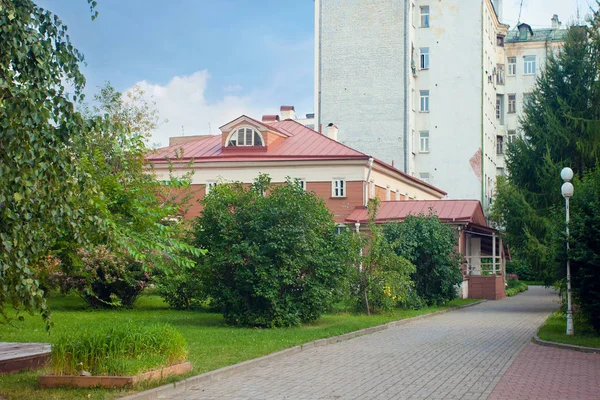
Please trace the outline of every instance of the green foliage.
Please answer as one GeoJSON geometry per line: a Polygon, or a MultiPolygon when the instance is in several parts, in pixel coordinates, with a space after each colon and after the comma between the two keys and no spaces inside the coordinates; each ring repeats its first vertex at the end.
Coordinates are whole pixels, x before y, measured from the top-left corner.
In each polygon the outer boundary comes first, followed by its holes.
{"type": "Polygon", "coordinates": [[[600,336],[597,331],[593,328],[582,314],[577,312],[573,315],[575,328],[575,335],[566,335],[566,314],[558,310],[548,318],[543,326],[538,329],[538,337],[543,340],[560,343],[570,344],[579,346],[600,348],[600,336]]]}
{"type": "Polygon", "coordinates": [[[0,148],[0,244],[0,314],[6,321],[5,305],[24,310],[40,310],[46,319],[49,314],[45,306],[44,295],[31,267],[47,255],[47,250],[67,228],[76,240],[83,240],[86,232],[79,224],[84,214],[83,204],[94,195],[88,184],[88,180],[75,161],[77,156],[70,147],[72,143],[82,137],[88,128],[88,123],[75,109],[74,103],[83,98],[82,90],[86,81],[78,66],[84,58],[71,44],[67,29],[54,14],[37,6],[30,0],[0,0],[0,129],[2,136],[0,148]],[[72,96],[67,93],[66,85],[71,85],[72,96]]]}
{"type": "Polygon", "coordinates": [[[150,281],[150,274],[144,270],[141,263],[126,255],[113,253],[103,246],[97,246],[90,250],[78,249],[77,254],[82,264],[65,274],[61,271],[56,273],[55,281],[65,294],[74,289],[92,308],[132,307],[135,301],[150,281]]]}
{"type": "Polygon", "coordinates": [[[507,147],[507,166],[509,173],[507,180],[499,180],[495,200],[491,208],[490,219],[506,232],[506,238],[515,259],[529,266],[533,274],[532,278],[543,280],[547,284],[564,278],[564,267],[557,276],[555,267],[559,256],[556,244],[565,239],[556,237],[556,232],[564,231],[564,200],[560,193],[560,170],[569,165],[579,177],[597,165],[600,154],[600,80],[597,70],[600,60],[600,38],[598,34],[599,21],[597,13],[590,22],[591,27],[570,27],[563,49],[557,53],[549,52],[547,64],[538,77],[531,101],[526,104],[521,122],[522,137],[507,147]]]}
{"type": "Polygon", "coordinates": [[[51,363],[51,370],[54,375],[79,375],[83,369],[93,375],[118,376],[132,375],[185,361],[188,352],[186,342],[182,335],[170,325],[164,324],[157,324],[149,326],[142,326],[130,322],[108,326],[102,325],[86,328],[78,328],[57,337],[52,344],[51,363]]]}
{"type": "Polygon", "coordinates": [[[156,283],[156,291],[159,296],[173,308],[178,309],[184,309],[188,310],[199,306],[207,299],[206,290],[201,274],[201,269],[197,267],[185,267],[179,268],[175,267],[171,273],[155,277],[156,283]]]}
{"type": "Polygon", "coordinates": [[[361,246],[363,250],[363,255],[360,259],[360,265],[353,275],[354,298],[358,308],[366,310],[367,314],[379,311],[390,311],[400,303],[406,303],[409,297],[414,290],[414,285],[410,277],[415,270],[414,265],[404,258],[397,255],[391,245],[386,239],[383,233],[383,227],[374,223],[379,205],[379,199],[369,201],[369,218],[368,231],[361,235],[361,246]]]}
{"type": "MultiPolygon", "coordinates": [[[[580,310],[593,328],[600,332],[600,166],[584,175],[583,179],[575,182],[575,190],[576,196],[573,196],[571,210],[570,239],[571,249],[570,254],[571,260],[571,272],[574,278],[572,284],[574,296],[580,306],[580,310]]],[[[564,271],[564,262],[562,266],[564,271]]]]}
{"type": "Polygon", "coordinates": [[[517,294],[525,291],[529,289],[528,288],[527,284],[514,277],[509,276],[507,279],[507,283],[506,292],[507,296],[511,297],[517,294]]]}
{"type": "Polygon", "coordinates": [[[426,216],[422,214],[418,216],[409,216],[402,222],[386,223],[384,230],[385,236],[389,242],[393,244],[396,253],[405,258],[415,265],[416,269],[412,276],[413,281],[415,282],[417,294],[429,305],[434,304],[442,304],[457,297],[457,287],[463,280],[462,272],[460,268],[460,256],[456,250],[457,242],[456,233],[447,225],[441,222],[437,216],[433,215],[426,216]]]}
{"type": "Polygon", "coordinates": [[[262,175],[248,188],[241,183],[219,184],[203,199],[204,210],[194,226],[195,245],[209,250],[202,262],[207,284],[208,293],[218,307],[222,309],[227,323],[246,326],[276,327],[297,325],[304,322],[315,321],[330,304],[345,269],[349,255],[344,235],[335,235],[335,224],[330,212],[322,200],[314,194],[304,191],[298,183],[289,180],[283,185],[271,185],[268,176],[262,175]]]}
{"type": "Polygon", "coordinates": [[[521,260],[513,260],[506,263],[506,273],[509,275],[513,274],[517,276],[520,281],[531,281],[535,279],[535,276],[529,265],[521,260]]]}

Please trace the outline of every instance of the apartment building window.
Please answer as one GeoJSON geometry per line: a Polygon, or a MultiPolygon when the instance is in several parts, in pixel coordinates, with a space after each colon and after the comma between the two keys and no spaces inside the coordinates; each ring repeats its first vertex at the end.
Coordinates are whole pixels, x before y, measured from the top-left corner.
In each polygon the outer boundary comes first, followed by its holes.
{"type": "Polygon", "coordinates": [[[516,94],[509,94],[508,97],[508,113],[516,113],[516,94]]]}
{"type": "Polygon", "coordinates": [[[528,104],[531,100],[532,102],[532,94],[530,93],[524,93],[523,96],[523,104],[524,106],[528,104]]]}
{"type": "Polygon", "coordinates": [[[422,90],[424,91],[420,91],[420,111],[423,112],[429,112],[429,90],[422,90]]]}
{"type": "Polygon", "coordinates": [[[428,173],[420,173],[419,176],[419,178],[423,181],[427,183],[429,183],[430,178],[430,174],[428,173]]]}
{"type": "Polygon", "coordinates": [[[497,46],[502,47],[504,47],[504,41],[505,37],[502,35],[497,35],[497,41],[496,39],[497,45],[497,46]]]}
{"type": "Polygon", "coordinates": [[[297,181],[301,188],[305,191],[306,191],[306,180],[302,178],[298,178],[297,181]]]}
{"type": "Polygon", "coordinates": [[[421,25],[419,25],[423,28],[427,28],[430,26],[429,23],[429,6],[424,6],[420,7],[420,21],[421,25]]]}
{"type": "Polygon", "coordinates": [[[499,122],[502,126],[504,123],[504,95],[497,95],[496,98],[496,117],[499,121],[499,122]]]}
{"type": "Polygon", "coordinates": [[[505,168],[499,167],[497,167],[497,170],[496,175],[499,176],[504,176],[506,175],[505,170],[505,168]]]}
{"type": "Polygon", "coordinates": [[[511,76],[515,76],[516,74],[516,57],[508,57],[508,75],[511,76]]]}
{"type": "Polygon", "coordinates": [[[429,131],[422,131],[424,132],[420,132],[420,139],[419,152],[424,153],[428,153],[429,151],[429,131]]]}
{"type": "Polygon", "coordinates": [[[505,68],[504,64],[497,64],[496,71],[496,83],[500,85],[504,85],[505,83],[505,68]]]}
{"type": "Polygon", "coordinates": [[[508,130],[507,140],[508,144],[514,143],[514,142],[516,139],[516,131],[514,130],[508,130]]]}
{"type": "Polygon", "coordinates": [[[429,48],[420,48],[420,68],[423,69],[429,69],[430,60],[429,57],[429,48]]]}
{"type": "Polygon", "coordinates": [[[389,186],[387,186],[386,189],[386,201],[390,201],[391,199],[391,190],[389,186]]]}
{"type": "Polygon", "coordinates": [[[536,57],[534,56],[524,56],[524,74],[527,75],[532,75],[536,73],[536,57]]]}
{"type": "Polygon", "coordinates": [[[503,136],[498,135],[496,138],[496,152],[499,156],[500,155],[504,154],[503,139],[504,139],[503,136]]]}
{"type": "Polygon", "coordinates": [[[375,185],[373,180],[372,179],[369,183],[369,186],[370,198],[375,198],[375,185]]]}
{"type": "Polygon", "coordinates": [[[217,182],[215,181],[207,181],[206,184],[205,192],[206,194],[210,193],[211,190],[217,186],[217,182]]]}
{"type": "Polygon", "coordinates": [[[342,178],[337,178],[332,181],[332,197],[345,197],[346,195],[346,187],[345,180],[342,178]]]}

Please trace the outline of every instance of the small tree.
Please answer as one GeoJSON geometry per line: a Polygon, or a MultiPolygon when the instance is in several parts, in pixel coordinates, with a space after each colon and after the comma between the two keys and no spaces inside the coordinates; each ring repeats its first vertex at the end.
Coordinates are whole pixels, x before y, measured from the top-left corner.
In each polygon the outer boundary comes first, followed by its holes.
{"type": "Polygon", "coordinates": [[[383,227],[374,223],[379,205],[379,199],[369,200],[369,216],[368,231],[361,236],[361,244],[364,252],[356,271],[356,291],[355,295],[356,301],[369,314],[376,311],[389,311],[399,303],[404,303],[414,289],[414,284],[410,277],[416,267],[405,258],[396,254],[392,246],[386,239],[383,233],[383,227]]]}
{"type": "Polygon", "coordinates": [[[216,185],[202,201],[204,208],[202,214],[195,222],[194,232],[196,245],[209,251],[201,262],[208,292],[216,305],[222,309],[226,322],[234,325],[269,327],[290,326],[316,320],[329,305],[334,297],[336,287],[344,273],[349,253],[345,247],[343,237],[335,235],[335,224],[330,212],[322,200],[313,193],[304,191],[299,183],[288,180],[284,185],[272,185],[268,176],[262,174],[249,188],[240,182],[216,185]]]}
{"type": "Polygon", "coordinates": [[[426,216],[422,214],[418,216],[409,216],[402,222],[395,222],[386,224],[384,230],[385,236],[393,245],[397,254],[406,258],[416,266],[416,271],[411,275],[416,285],[417,293],[424,299],[427,304],[442,304],[457,297],[457,285],[461,283],[463,279],[462,272],[460,268],[460,255],[456,252],[457,240],[454,232],[436,216],[432,214],[426,216]]]}

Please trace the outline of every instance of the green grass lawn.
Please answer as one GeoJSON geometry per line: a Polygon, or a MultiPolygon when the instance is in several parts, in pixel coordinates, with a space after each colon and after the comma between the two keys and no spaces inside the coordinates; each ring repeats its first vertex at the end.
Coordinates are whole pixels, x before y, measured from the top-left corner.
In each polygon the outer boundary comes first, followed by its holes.
{"type": "MultiPolygon", "coordinates": [[[[181,332],[189,344],[189,357],[194,369],[190,375],[196,375],[318,339],[330,337],[385,323],[471,303],[479,300],[467,299],[457,299],[444,306],[426,308],[419,310],[397,310],[390,314],[368,316],[359,314],[337,313],[323,316],[317,322],[299,327],[274,329],[238,328],[225,325],[221,314],[199,311],[182,311],[172,310],[156,295],[142,295],[132,310],[87,310],[82,300],[73,296],[56,295],[49,299],[54,327],[48,335],[40,317],[27,315],[24,322],[18,323],[17,328],[0,324],[0,341],[17,342],[52,342],[57,335],[84,326],[99,326],[110,323],[131,321],[136,324],[169,323],[181,332]]],[[[155,386],[160,383],[147,384],[133,389],[114,390],[96,389],[47,389],[41,390],[37,388],[37,377],[45,371],[30,371],[16,374],[0,375],[0,398],[25,400],[30,399],[111,399],[155,386]]]]}
{"type": "Polygon", "coordinates": [[[560,343],[570,344],[588,347],[600,348],[600,335],[592,329],[592,327],[585,321],[577,317],[574,322],[574,327],[575,335],[571,336],[566,336],[566,315],[561,312],[556,312],[548,318],[546,322],[538,331],[538,335],[539,339],[560,343]]]}

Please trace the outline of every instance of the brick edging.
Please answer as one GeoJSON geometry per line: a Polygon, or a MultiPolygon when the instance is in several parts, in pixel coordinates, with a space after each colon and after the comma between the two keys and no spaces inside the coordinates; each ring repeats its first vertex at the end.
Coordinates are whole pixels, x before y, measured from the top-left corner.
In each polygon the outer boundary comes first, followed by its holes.
{"type": "Polygon", "coordinates": [[[600,348],[588,347],[568,344],[553,342],[540,339],[537,335],[533,335],[532,341],[536,344],[542,346],[558,348],[575,351],[587,353],[600,353],[600,348]]]}
{"type": "Polygon", "coordinates": [[[371,327],[328,338],[321,339],[299,345],[273,353],[257,358],[248,360],[232,365],[191,377],[184,380],[164,385],[145,391],[122,397],[118,400],[155,400],[167,394],[173,394],[184,391],[191,387],[200,383],[209,382],[219,380],[247,370],[267,361],[282,359],[310,348],[329,345],[384,330],[449,312],[481,304],[486,301],[485,299],[480,301],[468,304],[413,317],[389,322],[384,324],[371,327]]]}

